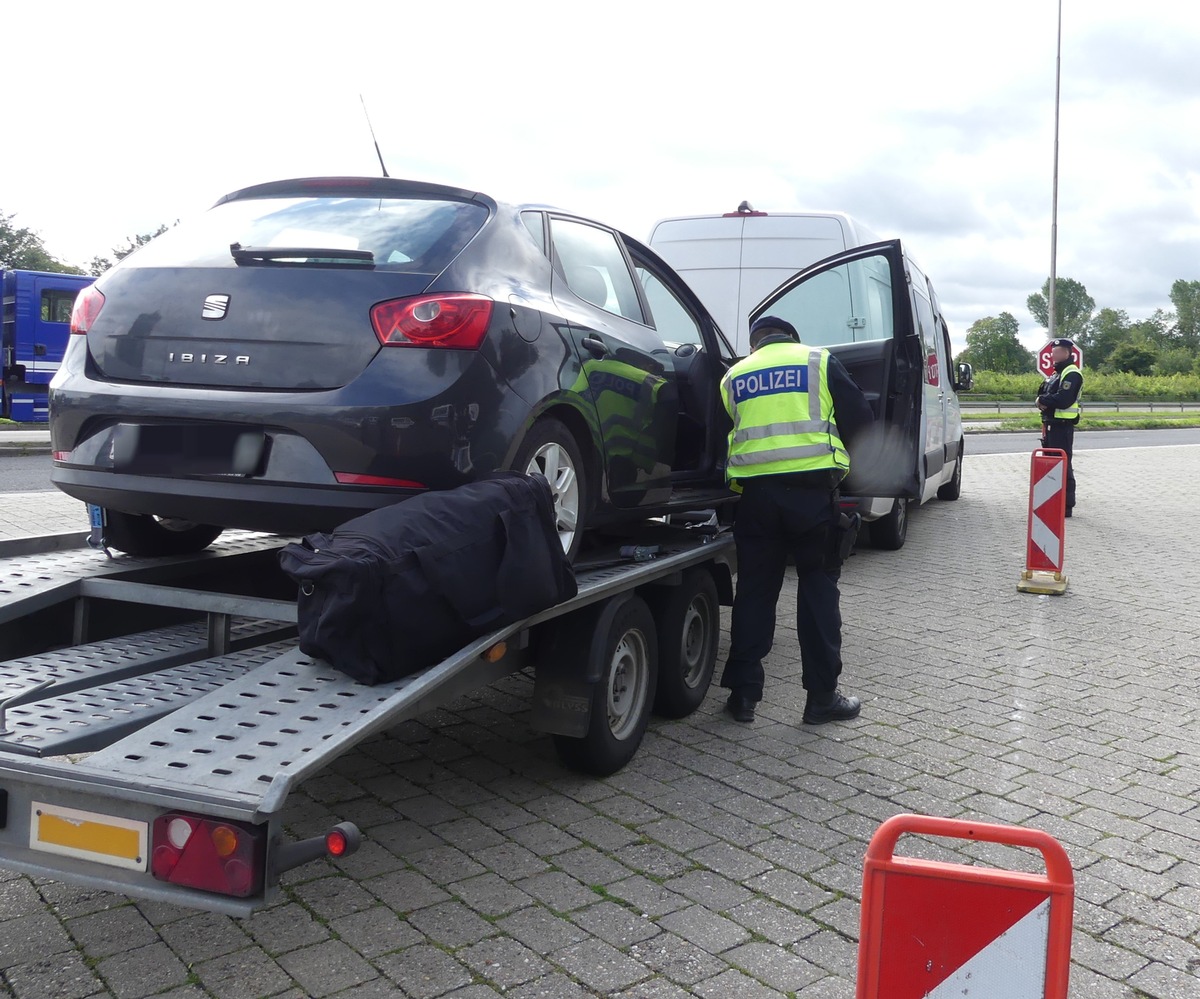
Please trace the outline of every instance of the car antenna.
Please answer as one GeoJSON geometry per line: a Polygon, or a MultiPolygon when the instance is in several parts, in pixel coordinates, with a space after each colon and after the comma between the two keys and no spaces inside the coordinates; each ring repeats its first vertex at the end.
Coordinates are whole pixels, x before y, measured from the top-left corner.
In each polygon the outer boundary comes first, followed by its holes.
{"type": "Polygon", "coordinates": [[[384,178],[390,177],[386,168],[371,122],[364,98],[360,92],[360,98],[369,129],[381,167],[384,178]]]}

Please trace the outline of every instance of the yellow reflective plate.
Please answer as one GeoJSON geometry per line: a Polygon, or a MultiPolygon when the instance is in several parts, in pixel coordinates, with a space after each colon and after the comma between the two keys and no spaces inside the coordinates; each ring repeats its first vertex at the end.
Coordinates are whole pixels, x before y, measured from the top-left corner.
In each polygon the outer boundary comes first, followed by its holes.
{"type": "Polygon", "coordinates": [[[148,823],[35,801],[31,805],[30,828],[30,849],[82,859],[133,870],[147,869],[148,837],[148,823]]]}

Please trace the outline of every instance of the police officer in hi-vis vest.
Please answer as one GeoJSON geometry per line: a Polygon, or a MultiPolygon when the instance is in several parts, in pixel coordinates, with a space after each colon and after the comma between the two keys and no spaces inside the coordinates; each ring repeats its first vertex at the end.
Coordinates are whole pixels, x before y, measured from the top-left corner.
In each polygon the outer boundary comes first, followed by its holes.
{"type": "Polygon", "coordinates": [[[1044,383],[1039,390],[1036,402],[1043,419],[1043,447],[1063,450],[1067,457],[1066,517],[1071,517],[1076,500],[1076,483],[1073,466],[1073,435],[1081,414],[1080,397],[1083,385],[1083,375],[1072,359],[1075,344],[1069,338],[1059,338],[1051,341],[1051,357],[1056,374],[1044,383]]]}
{"type": "Polygon", "coordinates": [[[729,369],[721,384],[723,401],[732,419],[726,475],[742,493],[733,525],[739,571],[732,615],[730,652],[720,684],[731,691],[725,707],[738,722],[751,722],[764,687],[763,660],[773,645],[777,603],[789,555],[794,558],[798,580],[796,615],[807,701],[802,721],[812,725],[857,717],[861,701],[838,692],[838,679],[842,669],[839,588],[841,557],[837,550],[838,486],[849,470],[848,444],[874,419],[868,403],[841,363],[824,349],[803,346],[794,325],[774,317],[761,317],[750,327],[751,354],[729,369]]]}

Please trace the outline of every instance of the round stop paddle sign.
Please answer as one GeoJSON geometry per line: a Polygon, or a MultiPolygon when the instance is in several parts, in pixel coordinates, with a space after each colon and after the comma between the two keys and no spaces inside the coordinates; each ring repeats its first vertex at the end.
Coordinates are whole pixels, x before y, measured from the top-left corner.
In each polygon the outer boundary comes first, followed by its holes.
{"type": "MultiPolygon", "coordinates": [[[[1047,380],[1054,375],[1054,364],[1051,357],[1053,340],[1043,346],[1038,353],[1038,370],[1047,380]]],[[[1076,345],[1072,350],[1071,359],[1076,366],[1082,368],[1082,353],[1076,345]]]]}

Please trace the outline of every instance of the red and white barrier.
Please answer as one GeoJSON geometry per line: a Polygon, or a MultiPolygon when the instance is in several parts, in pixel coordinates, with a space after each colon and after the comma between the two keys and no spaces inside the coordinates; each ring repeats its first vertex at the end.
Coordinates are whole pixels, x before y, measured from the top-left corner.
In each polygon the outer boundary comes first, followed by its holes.
{"type": "Polygon", "coordinates": [[[1016,999],[1065,999],[1068,987],[1073,900],[1073,873],[1065,851],[1050,835],[1036,830],[914,815],[898,815],[883,823],[872,838],[865,861],[856,999],[961,999],[965,997],[1016,999]],[[1034,848],[1042,853],[1046,875],[894,856],[898,838],[906,833],[1034,848]]]}
{"type": "Polygon", "coordinates": [[[1067,454],[1059,449],[1038,448],[1032,452],[1028,517],[1026,566],[1017,585],[1018,590],[1025,592],[1061,594],[1067,589],[1067,579],[1062,570],[1065,556],[1065,531],[1067,454]]]}

